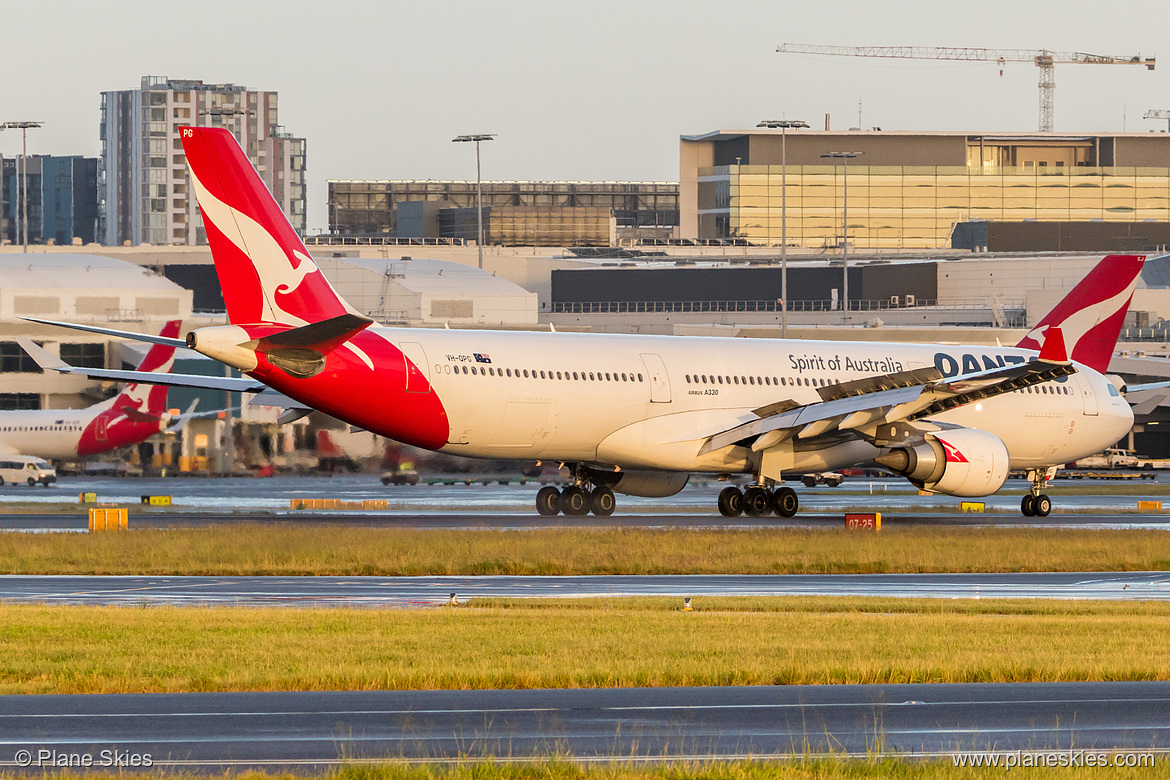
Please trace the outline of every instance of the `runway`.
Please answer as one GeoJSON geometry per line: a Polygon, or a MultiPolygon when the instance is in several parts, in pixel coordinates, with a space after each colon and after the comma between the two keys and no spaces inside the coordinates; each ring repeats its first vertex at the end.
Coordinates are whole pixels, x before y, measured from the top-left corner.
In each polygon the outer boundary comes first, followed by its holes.
{"type": "Polygon", "coordinates": [[[1040,573],[992,574],[735,575],[491,576],[349,577],[106,576],[0,575],[0,603],[27,603],[138,606],[161,605],[200,606],[400,608],[446,604],[452,592],[464,603],[487,598],[580,598],[646,596],[699,598],[705,596],[852,596],[950,598],[1037,598],[1091,600],[1170,600],[1170,572],[1068,573],[1040,573]]]}
{"type": "MultiPolygon", "coordinates": [[[[794,518],[767,517],[727,519],[716,514],[678,513],[615,515],[608,517],[541,517],[534,512],[525,514],[473,511],[462,513],[404,511],[398,512],[337,512],[289,513],[253,512],[170,512],[154,510],[131,514],[130,528],[179,529],[255,524],[276,527],[294,525],[338,525],[367,528],[405,528],[423,530],[529,530],[551,528],[593,528],[602,527],[678,529],[746,529],[829,528],[841,526],[843,514],[800,513],[794,518]]],[[[965,514],[911,513],[891,514],[882,509],[882,527],[911,526],[967,527],[1018,527],[1170,530],[1170,515],[1149,515],[1105,513],[1055,515],[1040,519],[1023,517],[1019,514],[965,514]]],[[[0,514],[0,531],[51,532],[85,532],[88,527],[87,514],[77,512],[0,514]]]]}
{"type": "Polygon", "coordinates": [[[35,769],[39,751],[92,756],[96,763],[104,751],[148,757],[154,767],[220,772],[248,767],[279,769],[381,760],[440,760],[494,756],[505,760],[553,754],[587,760],[675,760],[800,754],[938,756],[966,750],[1133,749],[1163,753],[1170,749],[1170,683],[951,684],[624,689],[167,694],[0,697],[0,767],[14,768],[29,755],[35,769]]]}
{"type": "MultiPolygon", "coordinates": [[[[77,503],[78,493],[95,492],[98,502],[138,505],[143,495],[168,495],[174,504],[161,514],[166,518],[189,515],[189,522],[232,522],[232,516],[292,518],[314,523],[319,518],[334,518],[343,522],[361,521],[368,513],[291,509],[290,500],[333,498],[344,501],[387,500],[389,509],[375,516],[374,522],[394,522],[395,518],[419,518],[415,521],[441,527],[507,522],[523,528],[538,522],[567,525],[598,522],[595,518],[541,520],[533,511],[539,482],[451,484],[383,486],[376,475],[303,476],[242,479],[67,477],[50,489],[13,485],[0,486],[0,512],[20,514],[35,505],[55,514],[84,511],[77,503]]],[[[878,511],[891,518],[933,517],[954,524],[985,522],[1021,524],[1030,521],[1020,515],[1020,497],[1027,483],[1011,479],[998,494],[982,499],[988,515],[962,516],[958,511],[964,499],[941,495],[921,496],[901,478],[849,478],[840,488],[797,486],[802,510],[794,522],[808,522],[808,517],[840,517],[845,511],[878,511]]],[[[1104,494],[1085,492],[1086,486],[1053,485],[1051,492],[1057,514],[1045,520],[1049,523],[1085,524],[1093,522],[1115,524],[1126,522],[1170,527],[1170,516],[1135,512],[1138,503],[1165,487],[1143,480],[1119,486],[1110,482],[1104,494]]],[[[633,525],[723,524],[716,508],[718,493],[726,483],[697,480],[678,494],[663,499],[619,496],[615,522],[633,525]]],[[[749,525],[781,520],[737,519],[749,525]]],[[[0,528],[7,527],[0,514],[0,528]]]]}

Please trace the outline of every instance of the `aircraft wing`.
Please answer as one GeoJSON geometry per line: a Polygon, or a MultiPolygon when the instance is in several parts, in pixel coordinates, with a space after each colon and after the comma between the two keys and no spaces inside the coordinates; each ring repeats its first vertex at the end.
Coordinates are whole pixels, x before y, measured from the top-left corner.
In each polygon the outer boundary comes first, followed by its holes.
{"type": "Polygon", "coordinates": [[[1077,371],[1066,358],[1061,343],[1059,351],[1055,348],[1036,360],[944,379],[937,369],[921,369],[869,378],[819,389],[823,401],[802,406],[781,403],[755,411],[760,418],[708,436],[699,452],[703,454],[734,444],[749,441],[753,451],[765,450],[791,438],[809,438],[834,431],[850,430],[867,437],[879,439],[881,426],[910,422],[976,401],[1070,375],[1077,371]]]}
{"type": "Polygon", "coordinates": [[[267,389],[267,385],[248,377],[223,377],[179,374],[132,370],[100,369],[73,366],[39,346],[26,337],[17,337],[16,340],[43,370],[52,370],[60,373],[84,375],[90,378],[204,389],[259,393],[267,389]]]}
{"type": "Polygon", "coordinates": [[[181,339],[99,327],[87,325],[27,317],[19,318],[27,321],[113,336],[144,342],[186,349],[187,345],[185,340],[181,339]]]}

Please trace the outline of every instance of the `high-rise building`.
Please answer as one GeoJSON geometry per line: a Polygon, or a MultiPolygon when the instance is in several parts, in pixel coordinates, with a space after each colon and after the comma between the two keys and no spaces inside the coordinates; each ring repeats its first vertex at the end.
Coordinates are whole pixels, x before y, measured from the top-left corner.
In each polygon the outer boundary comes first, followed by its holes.
{"type": "Polygon", "coordinates": [[[137,90],[103,91],[101,107],[101,163],[99,181],[103,243],[108,245],[131,244],[206,244],[206,239],[192,192],[178,128],[189,125],[225,127],[233,133],[296,229],[303,234],[306,227],[306,142],[283,131],[278,121],[278,97],[275,91],[250,90],[243,86],[146,76],[137,90]]]}
{"type": "Polygon", "coordinates": [[[22,170],[20,156],[0,158],[0,242],[22,243],[22,218],[27,213],[29,243],[38,244],[54,243],[59,245],[96,242],[98,216],[97,159],[77,156],[31,155],[27,159],[27,171],[22,170]],[[27,210],[22,207],[22,193],[27,190],[27,210]]]}

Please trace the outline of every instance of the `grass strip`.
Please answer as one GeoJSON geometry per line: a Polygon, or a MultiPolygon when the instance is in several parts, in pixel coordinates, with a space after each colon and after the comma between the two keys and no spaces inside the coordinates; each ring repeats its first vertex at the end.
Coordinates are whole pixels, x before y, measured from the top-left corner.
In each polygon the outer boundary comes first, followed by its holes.
{"type": "Polygon", "coordinates": [[[0,569],[7,574],[320,575],[506,575],[898,573],[941,572],[1111,571],[1160,571],[1170,569],[1170,534],[1157,529],[1063,529],[963,527],[886,527],[878,534],[845,530],[841,527],[730,529],[557,528],[516,531],[484,530],[429,530],[327,526],[246,524],[175,530],[132,528],[129,533],[49,534],[0,533],[0,569]]]}
{"type": "MultiPolygon", "coordinates": [[[[333,772],[308,775],[319,780],[867,780],[871,778],[892,778],[896,780],[936,780],[940,778],[1002,778],[1008,773],[1012,778],[1062,780],[1086,776],[1086,769],[1073,767],[1049,769],[1015,768],[1010,771],[1000,768],[955,768],[952,760],[918,761],[875,757],[859,760],[794,756],[776,760],[719,761],[715,762],[686,761],[639,764],[634,762],[592,765],[575,763],[570,759],[536,760],[517,763],[486,760],[464,760],[446,764],[403,764],[391,763],[348,766],[333,772]]],[[[1170,778],[1170,761],[1160,756],[1153,768],[1133,769],[1109,767],[1091,769],[1089,776],[1106,780],[1127,780],[1131,778],[1170,778]]],[[[304,774],[272,774],[247,772],[229,775],[236,780],[303,780],[304,774]]],[[[124,778],[156,778],[160,780],[189,780],[189,774],[152,772],[148,774],[119,774],[124,778]]],[[[75,780],[89,776],[70,773],[47,773],[39,776],[51,780],[75,780]]],[[[18,776],[0,773],[5,778],[18,776]]]]}
{"type": "Polygon", "coordinates": [[[475,602],[461,607],[406,610],[24,606],[0,605],[0,693],[99,693],[219,691],[557,688],[780,684],[1170,680],[1170,604],[1151,602],[1122,603],[848,598],[699,598],[694,612],[683,612],[677,599],[512,600],[475,602]]]}

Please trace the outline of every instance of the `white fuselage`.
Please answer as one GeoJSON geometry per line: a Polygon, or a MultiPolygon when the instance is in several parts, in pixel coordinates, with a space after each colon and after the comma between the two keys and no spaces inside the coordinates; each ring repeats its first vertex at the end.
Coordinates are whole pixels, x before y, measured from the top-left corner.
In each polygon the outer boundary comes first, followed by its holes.
{"type": "MultiPolygon", "coordinates": [[[[739,446],[699,456],[705,437],[757,418],[752,410],[786,400],[803,405],[819,401],[818,387],[901,371],[936,366],[948,377],[1035,358],[1036,353],[1013,348],[692,337],[401,329],[378,329],[379,334],[397,346],[425,372],[448,415],[451,436],[443,451],[477,457],[538,458],[684,471],[734,472],[751,469],[749,450],[739,446]]],[[[1078,372],[1067,378],[983,400],[930,418],[935,421],[985,430],[1004,440],[1014,469],[1060,464],[1100,451],[1123,437],[1133,424],[1130,407],[1103,375],[1077,364],[1078,372]]],[[[843,436],[839,440],[798,442],[794,469],[837,468],[869,461],[878,450],[857,437],[843,436]]]]}
{"type": "Polygon", "coordinates": [[[78,446],[83,432],[98,414],[109,405],[109,402],[84,409],[14,410],[0,411],[0,449],[13,453],[32,455],[51,460],[66,460],[78,457],[78,446]]]}

